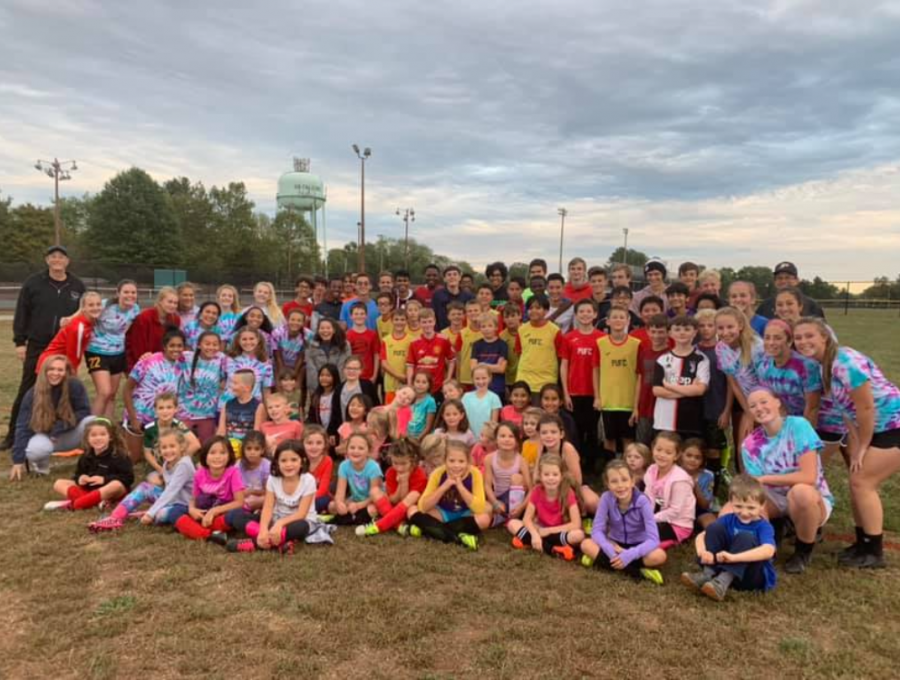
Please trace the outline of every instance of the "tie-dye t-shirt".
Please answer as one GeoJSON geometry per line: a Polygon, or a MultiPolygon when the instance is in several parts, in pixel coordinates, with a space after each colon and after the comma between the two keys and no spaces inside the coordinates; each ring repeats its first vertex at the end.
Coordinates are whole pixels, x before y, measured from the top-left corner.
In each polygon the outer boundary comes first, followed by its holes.
{"type": "MultiPolygon", "coordinates": [[[[175,362],[167,360],[162,352],[157,352],[140,360],[134,367],[128,376],[137,383],[132,396],[136,412],[142,425],[156,420],[154,402],[157,395],[166,392],[181,396],[184,392],[184,381],[189,371],[189,366],[183,358],[175,362]]],[[[179,405],[176,417],[183,420],[187,418],[184,406],[183,400],[179,397],[179,405]]]]}
{"type": "MultiPolygon", "coordinates": [[[[766,475],[785,475],[799,471],[799,460],[802,455],[811,451],[816,452],[816,487],[826,502],[833,506],[833,499],[824,476],[821,462],[819,455],[824,446],[813,428],[805,418],[794,416],[786,416],[779,432],[773,437],[769,437],[763,427],[756,428],[744,441],[742,447],[742,459],[747,473],[755,477],[766,475]]],[[[784,491],[785,487],[772,487],[784,491]]]]}
{"type": "Polygon", "coordinates": [[[217,325],[219,329],[220,336],[225,344],[230,344],[234,334],[239,315],[233,312],[223,312],[219,319],[217,325]]]}
{"type": "Polygon", "coordinates": [[[784,366],[777,366],[774,358],[766,353],[762,356],[756,366],[756,375],[760,384],[770,389],[780,400],[787,411],[788,415],[803,416],[805,407],[805,398],[807,393],[818,392],[822,390],[821,372],[817,363],[801,355],[793,350],[784,366]]]}
{"type": "Polygon", "coordinates": [[[221,333],[218,324],[208,329],[200,325],[200,321],[198,319],[194,319],[182,328],[186,338],[186,347],[193,350],[197,348],[197,344],[200,335],[208,330],[215,333],[221,337],[221,333]]]}
{"type": "Polygon", "coordinates": [[[262,390],[266,388],[272,389],[273,383],[273,370],[270,362],[263,362],[251,355],[240,355],[236,357],[228,357],[226,367],[226,389],[223,396],[221,405],[233,398],[231,391],[231,377],[239,370],[248,369],[253,371],[256,379],[253,390],[252,397],[263,401],[262,390]]]}
{"type": "Polygon", "coordinates": [[[850,418],[853,422],[857,422],[856,408],[852,399],[852,391],[869,381],[875,405],[875,420],[874,433],[880,433],[900,428],[900,389],[888,380],[870,358],[857,351],[847,347],[840,347],[834,360],[832,368],[831,396],[841,412],[850,418]]]}
{"type": "Polygon", "coordinates": [[[223,382],[226,378],[227,357],[219,352],[214,358],[208,360],[201,357],[197,359],[196,366],[192,369],[195,353],[188,351],[184,355],[188,369],[186,374],[180,399],[189,419],[196,420],[214,418],[218,415],[223,382]]]}
{"type": "Polygon", "coordinates": [[[754,336],[751,351],[751,362],[747,365],[742,365],[740,348],[733,348],[721,341],[716,344],[716,355],[720,370],[728,376],[735,378],[742,392],[746,396],[755,388],[759,386],[759,381],[757,377],[755,368],[764,354],[763,343],[759,337],[754,336]]]}
{"type": "Polygon", "coordinates": [[[290,337],[287,325],[277,328],[271,335],[272,351],[279,351],[281,356],[282,361],[285,366],[291,368],[295,367],[299,356],[313,337],[311,331],[307,329],[301,329],[300,333],[294,338],[290,337]]]}
{"type": "Polygon", "coordinates": [[[131,324],[141,310],[139,306],[135,305],[127,310],[122,310],[116,303],[110,304],[104,301],[104,308],[99,318],[94,324],[92,336],[86,351],[107,356],[119,355],[125,353],[125,335],[131,324]]]}

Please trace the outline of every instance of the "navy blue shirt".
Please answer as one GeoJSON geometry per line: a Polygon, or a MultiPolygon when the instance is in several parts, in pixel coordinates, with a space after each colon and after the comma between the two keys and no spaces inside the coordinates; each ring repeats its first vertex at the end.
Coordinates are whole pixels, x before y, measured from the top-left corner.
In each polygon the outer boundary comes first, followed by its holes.
{"type": "MultiPolygon", "coordinates": [[[[484,339],[478,341],[474,343],[472,351],[472,358],[483,364],[494,365],[498,364],[500,359],[508,360],[508,346],[506,342],[497,338],[491,342],[484,339]]],[[[489,388],[503,400],[505,397],[505,373],[493,373],[489,388]]]]}
{"type": "Polygon", "coordinates": [[[454,301],[458,301],[464,305],[467,302],[476,298],[471,292],[461,290],[456,294],[451,293],[445,286],[434,291],[432,299],[432,309],[434,310],[436,318],[436,328],[438,332],[449,326],[449,321],[447,315],[447,306],[454,301]]]}

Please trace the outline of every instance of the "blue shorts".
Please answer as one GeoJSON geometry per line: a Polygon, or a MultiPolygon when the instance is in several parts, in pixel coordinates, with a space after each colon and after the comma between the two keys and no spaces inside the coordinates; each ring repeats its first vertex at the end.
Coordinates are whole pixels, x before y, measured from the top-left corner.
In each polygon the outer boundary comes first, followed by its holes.
{"type": "Polygon", "coordinates": [[[467,509],[460,511],[448,511],[438,507],[437,508],[441,514],[443,523],[449,523],[463,518],[472,516],[471,510],[467,508],[467,509]]]}

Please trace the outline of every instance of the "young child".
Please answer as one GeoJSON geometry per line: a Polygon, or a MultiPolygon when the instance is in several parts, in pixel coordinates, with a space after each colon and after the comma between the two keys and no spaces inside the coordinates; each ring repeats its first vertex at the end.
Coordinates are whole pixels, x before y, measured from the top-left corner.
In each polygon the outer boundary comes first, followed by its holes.
{"type": "Polygon", "coordinates": [[[187,513],[195,470],[191,457],[188,453],[188,442],[183,432],[171,429],[163,429],[159,435],[159,449],[162,462],[162,473],[163,485],[158,485],[145,480],[121,500],[109,515],[89,524],[88,528],[91,533],[97,533],[121,529],[130,515],[146,503],[150,503],[150,508],[139,516],[142,525],[164,525],[173,524],[178,518],[187,513]]]}
{"type": "Polygon", "coordinates": [[[552,322],[545,320],[551,304],[545,295],[534,295],[528,302],[527,309],[530,320],[519,328],[516,338],[515,351],[519,358],[516,380],[527,383],[534,398],[538,396],[539,389],[547,384],[553,384],[558,382],[559,375],[557,358],[562,344],[562,335],[558,326],[552,322]]]}
{"type": "Polygon", "coordinates": [[[514,383],[517,379],[519,356],[515,351],[516,342],[518,337],[518,332],[522,322],[522,310],[521,306],[514,304],[506,303],[502,309],[502,316],[504,324],[504,330],[500,333],[499,337],[507,346],[507,366],[505,376],[506,383],[510,385],[514,383]]]}
{"type": "Polygon", "coordinates": [[[565,408],[571,411],[578,438],[573,441],[585,462],[593,466],[597,458],[598,450],[597,432],[599,415],[594,408],[595,397],[593,375],[598,359],[598,340],[603,334],[594,327],[597,314],[595,302],[591,299],[584,299],[575,303],[574,310],[575,327],[565,335],[560,354],[560,380],[563,392],[565,408]]]}
{"type": "Polygon", "coordinates": [[[472,376],[472,356],[475,343],[484,339],[480,329],[480,318],[482,314],[480,304],[475,300],[470,300],[465,304],[466,320],[466,325],[461,329],[454,345],[457,358],[457,378],[465,391],[472,391],[474,383],[472,376]]]}
{"type": "Polygon", "coordinates": [[[657,569],[666,562],[667,554],[659,547],[660,541],[652,505],[648,498],[636,488],[634,476],[625,461],[613,460],[605,467],[603,476],[608,490],[603,493],[592,526],[591,537],[581,542],[582,566],[622,572],[636,578],[643,578],[657,585],[663,585],[663,576],[657,569]]]}
{"type": "Polygon", "coordinates": [[[406,381],[406,361],[412,337],[407,330],[407,312],[403,308],[393,312],[393,320],[391,333],[381,338],[381,349],[380,364],[383,375],[384,385],[385,404],[391,404],[397,391],[406,381]]]}
{"type": "Polygon", "coordinates": [[[219,406],[222,395],[222,388],[227,376],[227,358],[221,351],[221,340],[215,332],[207,331],[200,334],[197,340],[197,351],[185,352],[184,359],[191,368],[185,380],[182,401],[183,409],[187,418],[185,423],[198,440],[196,448],[192,448],[190,456],[199,451],[199,445],[215,435],[219,413],[219,406]]]}
{"type": "Polygon", "coordinates": [[[472,370],[479,365],[484,365],[488,367],[491,377],[489,388],[502,400],[506,395],[506,375],[508,360],[508,344],[498,336],[498,323],[496,314],[482,314],[479,320],[479,326],[482,338],[474,343],[470,363],[472,370]]]}
{"type": "Polygon", "coordinates": [[[409,508],[409,533],[413,536],[425,536],[447,543],[458,543],[473,551],[478,549],[478,536],[491,525],[491,515],[487,512],[483,478],[480,472],[472,465],[469,447],[461,441],[447,440],[444,463],[432,472],[416,507],[409,508]]]}
{"type": "Polygon", "coordinates": [[[157,395],[154,404],[156,415],[156,419],[144,428],[142,447],[146,463],[154,470],[152,482],[157,485],[162,479],[163,466],[159,446],[159,433],[164,429],[173,429],[183,433],[188,443],[188,455],[193,455],[202,448],[200,442],[187,426],[175,417],[178,410],[178,400],[175,394],[168,392],[162,392],[157,395]]]}
{"type": "Polygon", "coordinates": [[[502,407],[500,414],[500,421],[504,420],[512,422],[521,427],[525,411],[531,406],[531,398],[530,389],[526,382],[516,382],[511,385],[509,389],[509,404],[502,407]]]}
{"type": "Polygon", "coordinates": [[[375,381],[380,371],[380,338],[376,330],[371,330],[368,326],[368,315],[366,303],[356,302],[351,307],[350,316],[352,323],[351,327],[347,329],[347,341],[350,345],[352,355],[360,357],[362,364],[362,370],[360,374],[360,379],[375,381]]]}
{"type": "Polygon", "coordinates": [[[480,364],[472,369],[472,378],[475,389],[465,394],[461,400],[472,432],[481,432],[486,423],[499,423],[499,416],[502,405],[500,398],[495,392],[490,389],[492,375],[490,365],[480,364]]]}
{"type": "Polygon", "coordinates": [[[544,414],[541,408],[533,407],[528,407],[523,414],[522,427],[524,438],[522,449],[522,454],[527,463],[530,468],[535,469],[536,464],[541,451],[542,446],[539,431],[539,424],[541,419],[544,414]]]}
{"type": "Polygon", "coordinates": [[[373,459],[384,467],[388,464],[386,457],[391,444],[391,413],[387,407],[377,406],[368,411],[366,418],[366,426],[365,431],[371,443],[373,459]]]}
{"type": "Polygon", "coordinates": [[[409,349],[407,357],[407,384],[414,384],[414,377],[416,373],[421,371],[430,374],[431,394],[436,395],[440,393],[443,383],[452,377],[455,360],[454,350],[449,341],[435,334],[436,317],[433,310],[423,309],[420,313],[420,319],[422,330],[422,336],[411,343],[409,349]]]}
{"type": "Polygon", "coordinates": [[[373,492],[374,503],[379,517],[376,521],[356,527],[356,536],[374,536],[400,527],[405,521],[410,508],[415,506],[427,486],[428,478],[423,468],[419,465],[420,451],[418,443],[412,439],[404,437],[390,444],[389,454],[390,466],[385,476],[385,488],[384,493],[379,489],[373,492]]]}
{"type": "Polygon", "coordinates": [[[396,391],[394,399],[388,408],[388,414],[390,426],[389,436],[393,439],[397,439],[408,434],[408,427],[412,417],[412,405],[416,398],[416,394],[413,388],[407,385],[403,385],[396,391]]]}
{"type": "Polygon", "coordinates": [[[517,426],[508,422],[501,422],[496,429],[496,451],[488,454],[484,461],[484,475],[486,499],[493,512],[493,526],[504,524],[509,520],[520,518],[526,507],[525,498],[531,487],[531,481],[528,466],[520,454],[521,444],[521,434],[517,426]]]}
{"type": "MultiPolygon", "coordinates": [[[[472,448],[471,452],[473,464],[484,474],[484,469],[485,459],[489,453],[496,451],[496,434],[499,424],[489,421],[483,425],[480,434],[479,440],[472,448]]],[[[519,430],[519,435],[521,438],[521,433],[519,430]]]]}
{"type": "Polygon", "coordinates": [[[730,422],[731,410],[727,403],[728,387],[726,376],[719,366],[716,350],[717,339],[716,332],[715,312],[711,310],[699,310],[695,316],[698,324],[698,337],[697,350],[703,353],[709,362],[710,374],[708,388],[703,397],[703,437],[705,441],[707,467],[717,480],[721,469],[721,454],[727,446],[725,431],[730,422]]]}
{"type": "Polygon", "coordinates": [[[239,446],[248,431],[260,429],[263,409],[260,400],[253,396],[256,379],[252,369],[241,369],[232,374],[230,378],[230,388],[233,398],[227,401],[221,411],[217,435],[226,437],[239,446]]]}
{"type": "Polygon", "coordinates": [[[424,308],[421,302],[416,299],[411,299],[406,302],[407,322],[407,331],[412,341],[416,340],[422,336],[421,319],[421,313],[424,308]]]}
{"type": "Polygon", "coordinates": [[[623,459],[631,473],[634,480],[635,487],[642,492],[645,490],[644,478],[648,467],[652,464],[652,458],[650,449],[647,445],[637,442],[633,442],[626,447],[624,452],[623,459]]]}
{"type": "Polygon", "coordinates": [[[653,439],[653,417],[656,400],[653,390],[653,384],[657,362],[661,356],[665,355],[670,350],[669,325],[668,317],[664,314],[656,314],[648,320],[647,326],[639,330],[647,332],[648,343],[641,342],[638,353],[638,366],[637,370],[639,378],[638,417],[636,432],[636,440],[646,445],[653,439]]]}
{"type": "Polygon", "coordinates": [[[303,423],[290,419],[290,407],[287,397],[280,393],[273,393],[266,401],[265,407],[269,420],[260,423],[259,427],[265,442],[265,451],[270,455],[274,454],[274,450],[280,442],[289,439],[302,439],[303,423]]]}
{"type": "Polygon", "coordinates": [[[444,464],[447,440],[444,436],[431,433],[425,436],[421,441],[420,445],[422,464],[423,468],[429,477],[438,467],[444,464]]]}
{"type": "Polygon", "coordinates": [[[275,373],[280,376],[283,372],[288,371],[298,382],[304,373],[304,350],[314,336],[307,327],[307,315],[299,309],[293,308],[286,317],[286,324],[274,330],[271,337],[275,373]]]}
{"type": "Polygon", "coordinates": [[[133,466],[118,428],[106,418],[99,416],[85,426],[82,447],[84,452],[78,459],[72,480],[58,479],[53,486],[53,491],[67,500],[49,502],[44,506],[44,510],[86,510],[97,506],[103,501],[115,501],[126,495],[134,481],[133,466]]]}
{"type": "MultiPolygon", "coordinates": [[[[253,372],[255,378],[252,395],[253,398],[263,401],[270,395],[273,384],[273,370],[266,349],[266,345],[259,331],[251,328],[244,328],[236,333],[230,355],[226,365],[226,372],[229,379],[227,385],[231,386],[230,378],[239,370],[249,370],[253,372]]],[[[223,400],[231,400],[235,395],[227,390],[223,400]]]]}
{"type": "Polygon", "coordinates": [[[229,552],[254,552],[258,549],[270,549],[289,554],[293,553],[295,542],[333,543],[331,535],[336,528],[323,525],[319,520],[315,505],[316,484],[313,475],[309,473],[309,463],[302,446],[298,440],[286,440],[279,444],[273,458],[271,472],[266,482],[264,502],[258,522],[248,521],[240,528],[250,538],[243,540],[232,540],[226,545],[229,552]]]}
{"type": "Polygon", "coordinates": [[[696,501],[696,522],[701,530],[705,529],[716,520],[714,505],[715,500],[714,493],[715,478],[712,472],[706,469],[705,441],[700,438],[689,438],[684,443],[681,458],[681,468],[690,475],[694,484],[693,488],[696,501]]]}
{"type": "Polygon", "coordinates": [[[450,379],[443,384],[441,391],[444,403],[451,400],[460,400],[464,397],[465,392],[460,383],[454,379],[450,379]]]}
{"type": "Polygon", "coordinates": [[[277,393],[284,395],[288,402],[289,416],[290,420],[303,421],[303,412],[302,405],[305,401],[305,396],[299,385],[302,381],[303,374],[298,378],[293,375],[288,368],[278,374],[277,393]]]}
{"type": "Polygon", "coordinates": [[[237,465],[245,491],[245,497],[244,508],[252,512],[258,512],[262,507],[265,495],[266,484],[271,468],[271,463],[266,456],[268,439],[263,432],[252,430],[245,437],[242,444],[242,455],[237,465]]]}
{"type": "MultiPolygon", "coordinates": [[[[361,394],[355,394],[348,401],[344,417],[344,421],[338,428],[339,443],[334,452],[340,456],[345,456],[348,442],[351,435],[357,433],[368,434],[367,417],[372,408],[372,403],[368,396],[361,394]]],[[[376,453],[373,446],[370,453],[376,453]]],[[[377,456],[373,455],[373,459],[377,461],[377,456]]]]}
{"type": "Polygon", "coordinates": [[[755,479],[747,475],[737,475],[729,488],[729,500],[734,510],[732,514],[723,515],[696,538],[695,545],[701,571],[692,573],[686,572],[681,575],[681,581],[689,588],[717,601],[724,600],[729,588],[761,592],[767,592],[775,587],[777,578],[773,564],[776,548],[774,529],[765,516],[766,493],[762,485],[755,479]]]}
{"type": "Polygon", "coordinates": [[[206,442],[199,455],[200,468],[194,474],[192,493],[187,514],[179,517],[174,526],[177,531],[190,540],[207,540],[215,532],[225,532],[229,527],[225,518],[225,513],[243,507],[245,492],[239,469],[235,464],[235,453],[228,438],[217,436],[206,442]]]}
{"type": "Polygon", "coordinates": [[[655,431],[675,431],[683,438],[703,436],[703,396],[706,392],[710,377],[709,362],[706,355],[693,347],[698,325],[695,317],[680,315],[672,319],[669,331],[670,337],[675,341],[675,347],[658,358],[655,367],[653,382],[653,393],[656,398],[653,417],[655,431]]]}
{"type": "Polygon", "coordinates": [[[614,306],[609,315],[610,333],[597,340],[599,352],[594,375],[595,408],[600,411],[603,422],[605,457],[609,459],[612,453],[624,449],[635,437],[634,425],[638,417],[637,404],[638,391],[637,370],[638,351],[640,341],[628,335],[628,311],[614,306]]]}
{"type": "Polygon", "coordinates": [[[696,514],[696,500],[694,494],[694,480],[677,463],[681,455],[681,441],[677,434],[670,432],[661,432],[655,438],[652,446],[653,464],[649,466],[645,475],[645,493],[654,506],[656,520],[662,549],[667,550],[687,540],[693,531],[696,514]]]}
{"type": "Polygon", "coordinates": [[[558,416],[563,423],[566,437],[566,440],[578,449],[575,443],[579,441],[578,430],[572,414],[563,408],[564,402],[562,389],[556,384],[547,384],[542,387],[539,394],[539,404],[545,415],[551,415],[558,416]]]}
{"type": "Polygon", "coordinates": [[[304,431],[302,442],[304,450],[309,461],[309,472],[314,476],[317,486],[315,502],[316,511],[320,513],[326,513],[331,499],[331,486],[333,471],[333,460],[329,453],[327,434],[320,425],[308,425],[304,431]]]}
{"type": "Polygon", "coordinates": [[[407,435],[419,441],[425,435],[431,432],[434,422],[437,409],[435,398],[431,395],[432,387],[432,374],[427,371],[421,370],[416,372],[411,381],[415,396],[415,400],[411,406],[412,414],[407,427],[407,435]]]}
{"type": "Polygon", "coordinates": [[[435,433],[445,435],[449,440],[462,442],[470,449],[475,443],[475,438],[471,430],[464,406],[460,400],[445,401],[438,413],[435,425],[435,433]]]}
{"type": "Polygon", "coordinates": [[[506,525],[509,532],[513,535],[512,544],[514,548],[523,549],[529,546],[536,551],[560,557],[568,561],[573,561],[576,555],[572,546],[579,546],[585,537],[581,525],[581,518],[577,497],[571,483],[571,477],[562,458],[555,454],[544,454],[538,464],[535,486],[530,495],[522,520],[512,519],[506,525]]]}
{"type": "Polygon", "coordinates": [[[383,477],[380,466],[371,457],[371,444],[365,435],[360,433],[352,433],[346,443],[346,459],[339,464],[337,486],[334,499],[329,504],[329,513],[334,515],[334,524],[367,524],[377,512],[375,505],[376,496],[380,497],[383,477]]]}
{"type": "Polygon", "coordinates": [[[318,384],[311,396],[308,411],[308,420],[311,423],[320,425],[327,430],[331,446],[336,445],[337,433],[341,420],[339,390],[341,382],[338,368],[333,364],[326,364],[319,371],[317,377],[318,384]]]}
{"type": "MultiPolygon", "coordinates": [[[[647,327],[651,319],[659,315],[661,315],[668,320],[668,316],[664,311],[664,304],[661,298],[651,294],[640,302],[640,327],[634,328],[632,323],[628,334],[640,340],[643,346],[650,345],[650,336],[647,327]]],[[[667,340],[669,348],[673,347],[674,343],[667,336],[667,340]]]]}

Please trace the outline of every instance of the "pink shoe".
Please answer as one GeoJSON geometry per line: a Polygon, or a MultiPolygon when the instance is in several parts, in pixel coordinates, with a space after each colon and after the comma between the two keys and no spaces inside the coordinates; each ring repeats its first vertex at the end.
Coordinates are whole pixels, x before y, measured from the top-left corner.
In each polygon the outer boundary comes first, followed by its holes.
{"type": "Polygon", "coordinates": [[[100,533],[110,531],[115,531],[121,529],[124,525],[124,520],[112,516],[108,516],[97,521],[93,522],[88,525],[88,528],[91,533],[100,533]]]}

